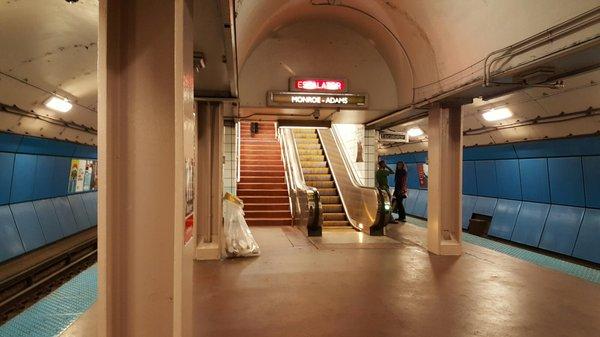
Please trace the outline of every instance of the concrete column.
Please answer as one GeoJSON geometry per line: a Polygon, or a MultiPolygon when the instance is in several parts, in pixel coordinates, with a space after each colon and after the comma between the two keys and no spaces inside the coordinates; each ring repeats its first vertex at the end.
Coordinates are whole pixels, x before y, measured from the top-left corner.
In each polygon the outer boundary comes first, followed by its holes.
{"type": "Polygon", "coordinates": [[[223,104],[219,102],[199,102],[198,122],[199,126],[197,155],[199,164],[199,170],[204,173],[199,177],[197,188],[198,201],[197,199],[199,217],[198,222],[198,229],[199,239],[196,254],[196,260],[214,260],[220,258],[223,212],[222,207],[223,185],[223,134],[224,130],[223,119],[223,104]]]}
{"type": "Polygon", "coordinates": [[[193,220],[187,222],[193,227],[186,229],[186,219],[194,212],[186,206],[194,194],[185,193],[194,176],[196,130],[193,95],[193,69],[192,0],[100,0],[98,80],[99,78],[99,155],[100,171],[98,240],[99,294],[98,298],[99,310],[98,324],[99,336],[118,337],[123,336],[193,336],[192,292],[193,260],[195,241],[193,220]]]}
{"type": "Polygon", "coordinates": [[[462,254],[461,243],[461,211],[462,189],[462,121],[461,110],[459,106],[449,107],[443,107],[437,104],[429,111],[428,134],[428,158],[429,170],[428,193],[428,250],[434,254],[443,255],[458,255],[462,254]]]}

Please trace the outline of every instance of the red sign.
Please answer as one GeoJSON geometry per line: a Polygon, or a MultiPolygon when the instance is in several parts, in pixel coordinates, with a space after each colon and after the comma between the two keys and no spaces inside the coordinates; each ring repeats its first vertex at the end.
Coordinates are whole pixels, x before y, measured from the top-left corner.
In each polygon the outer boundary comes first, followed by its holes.
{"type": "Polygon", "coordinates": [[[292,78],[290,82],[291,89],[292,91],[323,92],[347,92],[347,85],[346,80],[333,79],[311,78],[292,78]]]}

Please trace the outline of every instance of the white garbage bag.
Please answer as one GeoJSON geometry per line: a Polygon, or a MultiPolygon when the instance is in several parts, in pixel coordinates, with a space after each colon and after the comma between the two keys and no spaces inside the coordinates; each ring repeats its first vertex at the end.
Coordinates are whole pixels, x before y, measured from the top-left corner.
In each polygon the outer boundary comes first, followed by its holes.
{"type": "Polygon", "coordinates": [[[260,254],[259,247],[252,234],[244,218],[243,203],[237,198],[231,194],[227,193],[223,201],[224,223],[224,241],[225,255],[228,257],[238,257],[257,256],[260,254]]]}

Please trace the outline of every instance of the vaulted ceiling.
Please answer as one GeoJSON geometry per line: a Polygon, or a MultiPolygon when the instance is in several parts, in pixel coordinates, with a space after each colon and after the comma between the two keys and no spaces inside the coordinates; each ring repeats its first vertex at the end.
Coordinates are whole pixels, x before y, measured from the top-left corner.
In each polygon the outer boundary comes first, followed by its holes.
{"type": "MultiPolygon", "coordinates": [[[[365,123],[441,91],[481,76],[483,71],[480,61],[491,51],[504,47],[600,5],[597,0],[570,1],[567,7],[562,0],[308,0],[233,0],[236,13],[237,51],[242,116],[265,110],[264,91],[286,86],[283,80],[293,73],[300,75],[321,75],[325,72],[350,78],[351,88],[367,91],[375,100],[372,111],[333,111],[320,115],[338,122],[365,123]]],[[[81,0],[73,5],[61,0],[8,0],[0,3],[0,103],[79,125],[75,129],[22,114],[0,112],[0,130],[95,144],[97,92],[96,77],[98,11],[98,0],[81,0]],[[71,112],[60,114],[45,108],[43,103],[53,92],[76,103],[71,112]]],[[[535,115],[554,114],[555,110],[571,111],[580,106],[596,106],[597,86],[580,84],[598,80],[596,72],[565,80],[565,90],[557,91],[534,88],[465,107],[465,128],[476,128],[483,124],[476,111],[504,100],[515,107],[515,118],[523,119],[535,115]]],[[[475,143],[499,142],[534,137],[559,137],[561,132],[553,132],[549,131],[500,131],[493,135],[471,136],[475,143]]],[[[228,54],[226,40],[224,45],[207,53],[215,78],[220,78],[219,88],[227,91],[227,81],[231,84],[231,64],[218,64],[222,53],[228,54]]],[[[224,0],[208,9],[220,16],[211,27],[199,25],[198,32],[218,32],[215,28],[223,23],[224,0]]],[[[576,39],[600,34],[597,25],[586,28],[576,39]]],[[[542,51],[548,52],[574,42],[557,40],[542,51]]],[[[203,44],[216,44],[214,40],[196,40],[199,51],[203,44]]],[[[280,110],[278,114],[298,115],[298,111],[280,110]]],[[[215,88],[201,85],[208,93],[215,88]]],[[[205,5],[210,5],[210,0],[197,0],[205,5]]]]}

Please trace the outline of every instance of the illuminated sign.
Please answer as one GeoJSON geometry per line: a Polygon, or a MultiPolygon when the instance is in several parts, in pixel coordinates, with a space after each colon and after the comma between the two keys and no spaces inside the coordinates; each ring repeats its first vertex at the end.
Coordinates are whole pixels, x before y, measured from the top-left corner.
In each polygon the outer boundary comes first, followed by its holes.
{"type": "Polygon", "coordinates": [[[288,107],[340,107],[363,108],[367,108],[368,98],[366,94],[326,93],[314,93],[292,92],[269,92],[267,96],[267,103],[269,106],[288,107]]]}
{"type": "Polygon", "coordinates": [[[293,91],[316,92],[347,92],[347,81],[338,79],[312,78],[306,78],[292,77],[290,80],[290,90],[293,91]]]}

